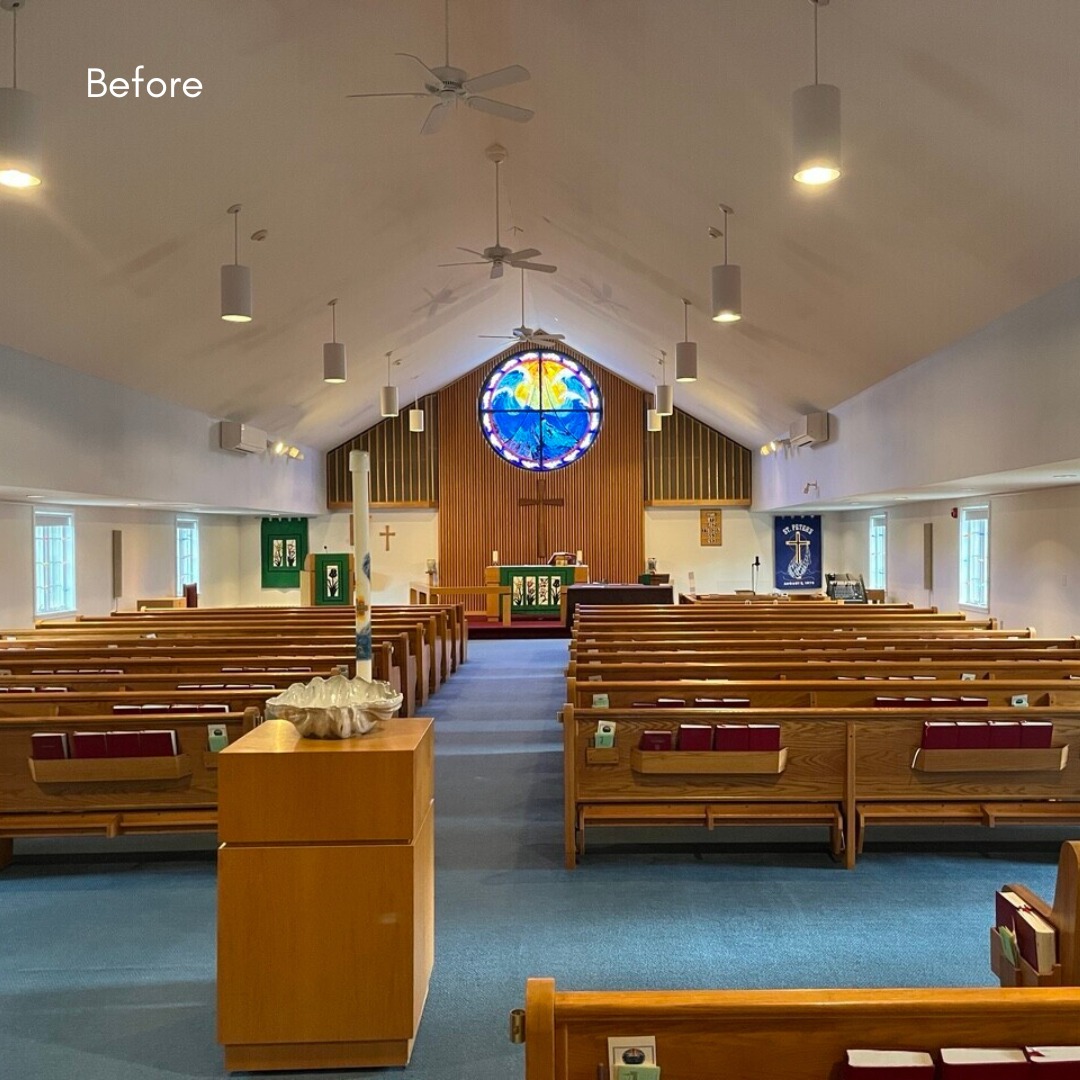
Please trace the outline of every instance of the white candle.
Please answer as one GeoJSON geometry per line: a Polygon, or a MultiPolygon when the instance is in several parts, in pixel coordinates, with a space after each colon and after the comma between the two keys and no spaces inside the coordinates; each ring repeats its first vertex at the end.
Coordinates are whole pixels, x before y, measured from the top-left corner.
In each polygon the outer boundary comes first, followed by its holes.
{"type": "Polygon", "coordinates": [[[492,561],[493,565],[497,565],[499,562],[499,554],[498,550],[492,550],[492,561]]]}
{"type": "Polygon", "coordinates": [[[583,554],[581,550],[576,550],[576,560],[578,564],[583,564],[583,554]]]}

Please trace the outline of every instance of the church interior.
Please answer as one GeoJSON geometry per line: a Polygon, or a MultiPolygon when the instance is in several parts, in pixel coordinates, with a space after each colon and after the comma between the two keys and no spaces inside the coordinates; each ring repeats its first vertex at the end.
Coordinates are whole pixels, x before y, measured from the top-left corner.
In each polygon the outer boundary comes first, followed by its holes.
{"type": "Polygon", "coordinates": [[[1080,205],[1073,188],[1080,148],[1080,6],[1073,0],[675,0],[0,0],[0,552],[0,986],[0,1058],[20,1080],[158,1080],[256,1073],[588,1080],[1050,1076],[1080,1074],[1080,690],[1080,441],[1080,205]],[[289,687],[326,680],[333,690],[347,738],[307,738],[289,687]]]}

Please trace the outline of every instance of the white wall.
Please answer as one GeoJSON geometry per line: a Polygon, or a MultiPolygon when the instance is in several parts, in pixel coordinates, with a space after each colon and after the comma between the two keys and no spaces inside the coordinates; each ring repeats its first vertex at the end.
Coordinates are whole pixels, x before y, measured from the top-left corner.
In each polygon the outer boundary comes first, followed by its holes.
{"type": "MultiPolygon", "coordinates": [[[[1070,636],[1080,631],[1080,489],[1074,486],[963,500],[913,503],[887,509],[887,592],[890,600],[935,604],[942,610],[958,610],[958,520],[951,517],[951,508],[990,502],[990,571],[989,610],[1006,627],[1034,626],[1041,636],[1070,636]],[[933,523],[933,592],[923,590],[923,523],[933,523]]],[[[851,554],[852,572],[867,574],[868,561],[868,519],[872,511],[825,515],[830,524],[825,536],[851,554]]]]}
{"type": "Polygon", "coordinates": [[[308,451],[303,462],[260,454],[240,454],[219,449],[216,419],[0,345],[0,482],[4,487],[140,501],[155,501],[212,508],[257,510],[272,514],[314,514],[324,510],[323,454],[308,451]]]}
{"type": "MultiPolygon", "coordinates": [[[[78,614],[100,615],[115,610],[133,610],[138,599],[177,595],[175,513],[165,511],[40,504],[44,509],[69,511],[74,515],[76,558],[76,598],[78,614]],[[112,530],[121,531],[123,559],[123,595],[117,602],[112,599],[112,530]]],[[[0,576],[0,628],[19,628],[34,625],[33,504],[0,502],[0,551],[6,552],[7,566],[0,576]]],[[[194,515],[199,521],[200,551],[200,602],[205,606],[238,604],[239,536],[237,520],[233,515],[194,515]]]]}
{"type": "Polygon", "coordinates": [[[1080,278],[1009,313],[988,326],[830,409],[830,442],[814,447],[792,448],[767,457],[754,456],[754,510],[774,509],[899,490],[1067,461],[1080,457],[1080,437],[1075,406],[1080,396],[1080,278]],[[807,482],[818,483],[812,497],[802,493],[807,482]]]}
{"type": "MultiPolygon", "coordinates": [[[[409,582],[426,581],[426,560],[438,557],[438,519],[436,511],[427,509],[396,510],[372,510],[371,517],[372,594],[373,603],[407,603],[409,582]],[[393,535],[389,538],[390,550],[386,551],[386,538],[380,535],[388,525],[393,535]]],[[[238,540],[240,546],[239,603],[247,605],[287,605],[300,603],[300,589],[263,589],[261,585],[261,524],[259,518],[246,518],[241,521],[238,540]]],[[[346,552],[350,550],[348,511],[317,516],[309,520],[309,552],[346,552]]]]}

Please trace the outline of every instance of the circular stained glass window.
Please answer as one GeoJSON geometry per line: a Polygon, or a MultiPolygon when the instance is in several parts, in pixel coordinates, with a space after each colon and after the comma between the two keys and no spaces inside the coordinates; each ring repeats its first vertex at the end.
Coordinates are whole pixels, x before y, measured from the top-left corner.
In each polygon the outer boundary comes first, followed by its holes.
{"type": "Polygon", "coordinates": [[[483,385],[479,400],[479,417],[483,434],[496,453],[515,467],[533,470],[555,470],[569,465],[587,451],[599,434],[602,417],[602,401],[599,388],[584,367],[562,353],[532,350],[515,355],[499,364],[483,385]]]}

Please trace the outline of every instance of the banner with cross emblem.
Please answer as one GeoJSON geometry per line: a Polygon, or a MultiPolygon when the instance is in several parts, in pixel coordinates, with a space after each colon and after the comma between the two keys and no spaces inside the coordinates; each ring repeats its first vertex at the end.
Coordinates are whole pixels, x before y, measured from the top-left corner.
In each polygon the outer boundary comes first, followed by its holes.
{"type": "Polygon", "coordinates": [[[780,590],[805,589],[820,589],[822,585],[821,515],[774,516],[774,551],[775,587],[780,590]]]}

